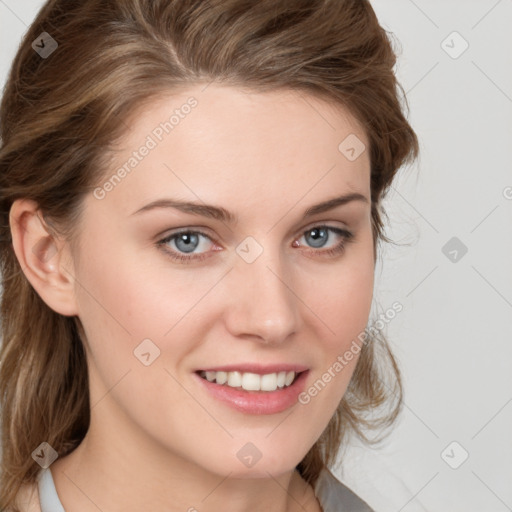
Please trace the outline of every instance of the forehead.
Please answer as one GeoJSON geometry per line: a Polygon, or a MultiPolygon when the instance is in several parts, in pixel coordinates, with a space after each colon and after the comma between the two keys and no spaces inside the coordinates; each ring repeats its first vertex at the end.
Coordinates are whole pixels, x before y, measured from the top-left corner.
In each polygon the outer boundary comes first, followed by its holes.
{"type": "Polygon", "coordinates": [[[105,203],[127,214],[144,200],[153,200],[168,194],[194,200],[200,199],[207,202],[230,201],[233,205],[246,206],[265,199],[282,202],[284,192],[296,202],[307,193],[313,200],[341,193],[357,191],[369,195],[369,145],[366,134],[355,118],[339,104],[329,103],[306,93],[287,90],[259,92],[211,84],[206,87],[202,84],[153,99],[137,109],[126,123],[128,130],[118,142],[105,181],[117,173],[123,175],[109,189],[105,203]]]}

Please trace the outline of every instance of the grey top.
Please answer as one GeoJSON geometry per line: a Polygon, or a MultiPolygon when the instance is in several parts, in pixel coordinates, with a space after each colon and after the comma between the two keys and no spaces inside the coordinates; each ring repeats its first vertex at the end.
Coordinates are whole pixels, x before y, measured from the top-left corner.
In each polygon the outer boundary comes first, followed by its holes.
{"type": "MultiPolygon", "coordinates": [[[[375,512],[371,507],[348,488],[334,477],[330,471],[323,469],[315,486],[315,494],[324,512],[375,512]]],[[[50,468],[40,470],[38,477],[38,486],[40,501],[41,512],[65,512],[63,507],[57,494],[50,468]]]]}

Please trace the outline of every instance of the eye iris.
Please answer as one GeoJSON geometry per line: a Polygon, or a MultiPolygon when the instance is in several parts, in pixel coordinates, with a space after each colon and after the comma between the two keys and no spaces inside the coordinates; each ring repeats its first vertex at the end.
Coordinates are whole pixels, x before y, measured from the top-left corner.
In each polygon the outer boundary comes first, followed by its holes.
{"type": "Polygon", "coordinates": [[[312,236],[312,240],[311,245],[314,247],[320,247],[327,241],[328,237],[328,231],[323,228],[319,229],[315,228],[309,231],[309,232],[312,236]]]}
{"type": "Polygon", "coordinates": [[[179,250],[185,252],[192,252],[197,246],[198,242],[198,238],[199,238],[197,234],[189,233],[182,233],[177,236],[176,241],[176,245],[179,250]],[[181,245],[182,241],[185,245],[181,245]]]}

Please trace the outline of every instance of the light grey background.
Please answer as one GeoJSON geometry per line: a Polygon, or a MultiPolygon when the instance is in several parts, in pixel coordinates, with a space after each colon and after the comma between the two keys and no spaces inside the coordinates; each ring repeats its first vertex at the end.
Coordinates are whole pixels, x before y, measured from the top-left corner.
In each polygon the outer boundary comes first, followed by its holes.
{"type": "MultiPolygon", "coordinates": [[[[402,245],[386,247],[377,271],[374,313],[385,311],[397,300],[404,308],[386,327],[404,374],[405,406],[401,420],[385,444],[379,449],[355,444],[346,452],[344,470],[337,475],[380,512],[448,511],[453,512],[503,512],[512,510],[512,99],[512,0],[371,0],[382,25],[394,34],[399,55],[397,74],[407,94],[410,110],[409,118],[420,139],[421,158],[414,166],[403,169],[384,203],[391,222],[386,234],[402,245]],[[455,236],[457,246],[442,248],[455,236]],[[461,243],[468,249],[462,256],[461,243]]],[[[34,0],[0,0],[0,80],[2,85],[21,38],[43,2],[34,0]]]]}

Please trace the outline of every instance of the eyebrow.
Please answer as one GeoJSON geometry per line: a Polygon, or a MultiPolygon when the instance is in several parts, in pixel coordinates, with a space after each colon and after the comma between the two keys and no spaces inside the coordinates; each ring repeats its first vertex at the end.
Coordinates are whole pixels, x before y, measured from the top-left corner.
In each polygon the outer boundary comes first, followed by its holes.
{"type": "MultiPolygon", "coordinates": [[[[135,215],[155,209],[160,208],[173,208],[183,212],[210,218],[232,224],[236,223],[238,219],[236,215],[222,207],[200,203],[185,201],[169,198],[162,198],[151,202],[132,213],[131,215],[135,215]]],[[[317,214],[326,212],[340,206],[356,201],[367,203],[369,202],[366,196],[357,192],[353,192],[321,202],[306,209],[303,214],[303,218],[308,218],[317,214]]]]}

